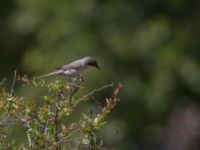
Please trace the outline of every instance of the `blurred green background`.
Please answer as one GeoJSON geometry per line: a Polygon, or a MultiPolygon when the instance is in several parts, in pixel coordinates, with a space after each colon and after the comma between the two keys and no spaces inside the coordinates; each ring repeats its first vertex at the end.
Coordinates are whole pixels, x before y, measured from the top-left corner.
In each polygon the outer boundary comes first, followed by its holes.
{"type": "MultiPolygon", "coordinates": [[[[102,69],[101,72],[94,69],[89,71],[86,77],[85,86],[92,89],[114,81],[123,83],[123,89],[121,95],[121,102],[112,113],[109,119],[110,124],[104,129],[105,133],[106,144],[110,147],[114,147],[120,150],[169,150],[190,150],[199,149],[200,115],[199,103],[200,95],[200,29],[200,1],[196,0],[191,1],[187,0],[87,0],[61,0],[57,1],[51,0],[0,0],[0,78],[4,77],[11,79],[13,75],[13,71],[17,68],[19,74],[27,74],[30,76],[37,76],[51,71],[58,66],[88,55],[97,58],[102,69]]],[[[102,101],[102,97],[109,94],[103,92],[104,96],[100,94],[98,101],[102,101]]]]}

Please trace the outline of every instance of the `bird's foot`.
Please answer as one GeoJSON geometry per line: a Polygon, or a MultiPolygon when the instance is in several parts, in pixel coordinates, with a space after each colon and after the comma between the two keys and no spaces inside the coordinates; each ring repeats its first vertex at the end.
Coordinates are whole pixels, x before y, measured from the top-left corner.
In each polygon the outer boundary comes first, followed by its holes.
{"type": "Polygon", "coordinates": [[[81,82],[85,81],[85,77],[81,76],[80,79],[81,82]]]}

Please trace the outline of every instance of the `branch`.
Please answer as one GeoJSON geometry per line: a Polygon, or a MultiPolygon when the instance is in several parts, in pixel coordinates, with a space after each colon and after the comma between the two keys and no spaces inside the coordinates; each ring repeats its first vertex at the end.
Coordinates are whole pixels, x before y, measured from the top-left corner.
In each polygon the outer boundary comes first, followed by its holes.
{"type": "Polygon", "coordinates": [[[115,86],[114,85],[114,83],[112,83],[107,85],[106,85],[97,89],[95,89],[90,92],[82,97],[81,96],[81,100],[87,98],[91,96],[95,93],[107,88],[115,86]]]}
{"type": "Polygon", "coordinates": [[[5,79],[4,77],[0,83],[0,87],[6,80],[6,77],[5,79]]]}
{"type": "Polygon", "coordinates": [[[112,84],[108,84],[101,87],[97,89],[95,89],[88,93],[82,96],[77,100],[76,101],[72,106],[72,108],[76,107],[80,102],[85,100],[89,97],[93,95],[95,93],[107,88],[113,87],[114,86],[114,82],[110,83],[112,84]]]}

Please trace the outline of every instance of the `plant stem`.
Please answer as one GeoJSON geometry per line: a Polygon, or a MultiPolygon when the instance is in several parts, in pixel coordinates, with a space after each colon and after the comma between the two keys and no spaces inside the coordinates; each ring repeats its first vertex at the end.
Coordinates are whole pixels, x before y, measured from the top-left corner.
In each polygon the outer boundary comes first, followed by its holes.
{"type": "MultiPolygon", "coordinates": [[[[59,126],[60,122],[59,111],[59,105],[61,98],[61,97],[63,93],[63,85],[58,92],[57,97],[57,101],[55,105],[56,105],[55,116],[54,120],[55,130],[54,136],[55,138],[55,143],[58,143],[59,141],[59,126]]],[[[56,145],[55,148],[55,150],[60,150],[60,146],[58,145],[56,145]]]]}

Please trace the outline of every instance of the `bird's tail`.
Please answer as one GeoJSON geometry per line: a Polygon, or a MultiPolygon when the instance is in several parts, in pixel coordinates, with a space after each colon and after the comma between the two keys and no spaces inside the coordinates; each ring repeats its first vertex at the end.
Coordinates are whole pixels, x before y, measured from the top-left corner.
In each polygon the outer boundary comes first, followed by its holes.
{"type": "Polygon", "coordinates": [[[39,79],[52,76],[57,75],[63,72],[63,70],[56,70],[56,71],[46,74],[36,77],[36,79],[39,79]]]}

